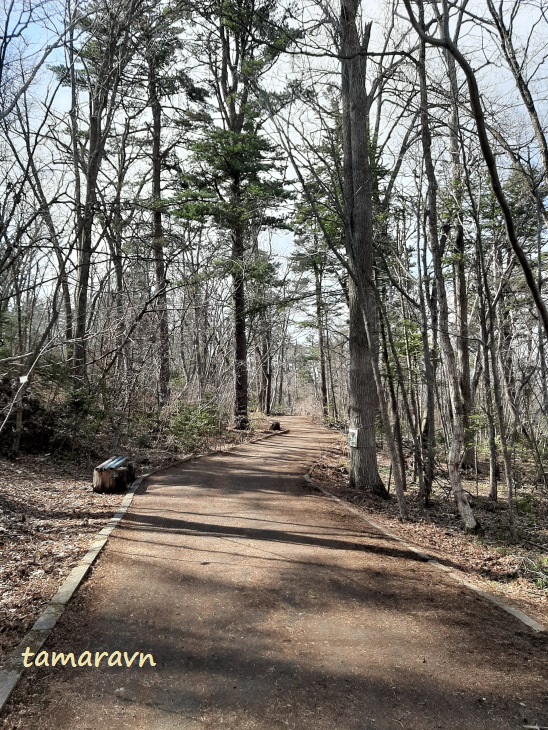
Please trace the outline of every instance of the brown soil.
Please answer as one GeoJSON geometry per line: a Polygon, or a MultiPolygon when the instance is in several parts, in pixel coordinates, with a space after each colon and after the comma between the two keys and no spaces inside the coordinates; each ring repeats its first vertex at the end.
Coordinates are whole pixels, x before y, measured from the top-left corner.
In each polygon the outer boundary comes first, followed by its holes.
{"type": "Polygon", "coordinates": [[[299,418],[283,418],[292,433],[173,468],[150,478],[108,543],[89,580],[82,586],[44,648],[50,651],[140,651],[153,653],[157,667],[31,668],[15,692],[4,719],[5,728],[48,728],[220,729],[364,730],[370,728],[426,728],[499,729],[548,724],[548,640],[466,589],[339,506],[305,486],[303,474],[337,438],[299,418]]]}

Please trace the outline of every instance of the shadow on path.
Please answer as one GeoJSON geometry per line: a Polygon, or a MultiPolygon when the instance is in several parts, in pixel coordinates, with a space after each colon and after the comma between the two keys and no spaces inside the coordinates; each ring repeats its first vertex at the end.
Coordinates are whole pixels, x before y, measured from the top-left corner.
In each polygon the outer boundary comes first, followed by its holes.
{"type": "Polygon", "coordinates": [[[336,504],[303,488],[302,474],[336,436],[301,419],[288,419],[291,434],[183,465],[153,476],[112,535],[88,582],[80,590],[48,641],[48,651],[141,651],[153,654],[156,667],[32,668],[17,691],[8,720],[17,719],[17,708],[25,705],[25,726],[37,730],[107,729],[158,730],[387,730],[405,729],[512,730],[526,722],[548,724],[548,644],[545,637],[534,636],[506,614],[493,608],[336,504]]]}

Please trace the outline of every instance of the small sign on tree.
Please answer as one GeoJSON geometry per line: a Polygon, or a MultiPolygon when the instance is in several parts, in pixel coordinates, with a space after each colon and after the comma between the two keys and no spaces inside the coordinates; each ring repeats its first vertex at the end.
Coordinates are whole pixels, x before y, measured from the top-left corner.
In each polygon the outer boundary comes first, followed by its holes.
{"type": "Polygon", "coordinates": [[[352,447],[356,448],[357,447],[358,439],[358,430],[359,429],[355,428],[353,429],[349,429],[348,432],[348,443],[350,447],[352,447]]]}

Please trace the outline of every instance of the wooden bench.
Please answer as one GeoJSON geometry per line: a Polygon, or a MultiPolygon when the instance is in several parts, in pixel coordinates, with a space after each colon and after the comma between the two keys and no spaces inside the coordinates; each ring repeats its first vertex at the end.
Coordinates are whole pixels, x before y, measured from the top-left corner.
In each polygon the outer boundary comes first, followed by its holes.
{"type": "Polygon", "coordinates": [[[96,467],[93,474],[93,491],[99,493],[111,493],[125,491],[135,478],[135,468],[133,464],[127,461],[127,457],[111,457],[96,467]]]}

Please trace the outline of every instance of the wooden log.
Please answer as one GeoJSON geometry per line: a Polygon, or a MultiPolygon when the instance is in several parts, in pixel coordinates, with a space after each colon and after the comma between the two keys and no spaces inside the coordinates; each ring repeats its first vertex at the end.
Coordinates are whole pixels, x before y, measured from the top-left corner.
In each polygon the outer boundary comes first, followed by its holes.
{"type": "Polygon", "coordinates": [[[128,486],[132,484],[135,480],[136,476],[136,469],[135,464],[131,462],[127,462],[126,467],[128,471],[127,484],[128,486]]]}
{"type": "Polygon", "coordinates": [[[105,469],[95,469],[93,475],[93,491],[97,493],[111,493],[114,489],[113,471],[105,469]]]}

